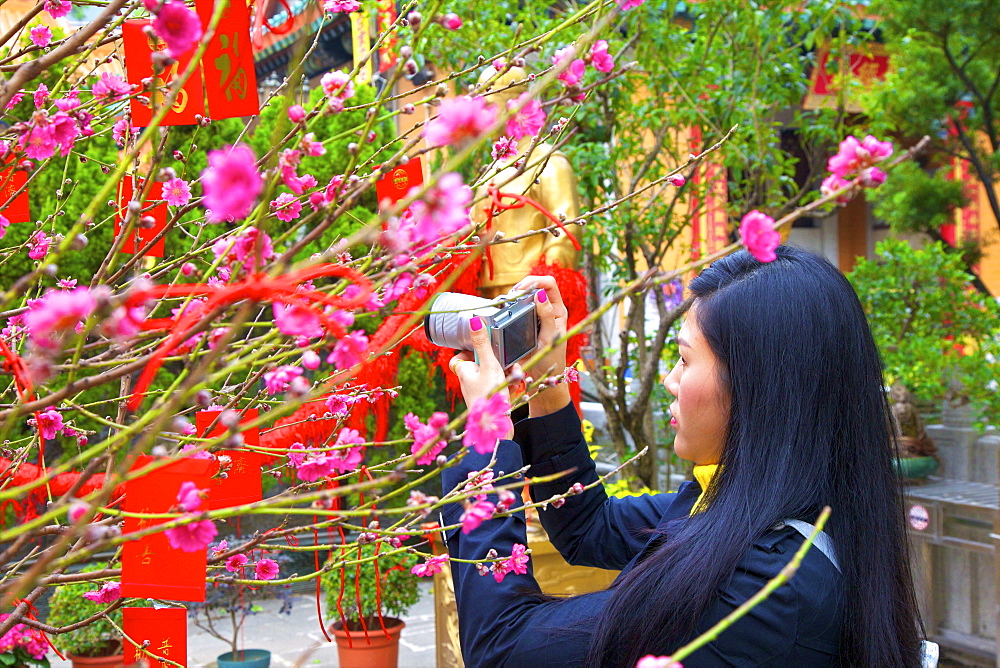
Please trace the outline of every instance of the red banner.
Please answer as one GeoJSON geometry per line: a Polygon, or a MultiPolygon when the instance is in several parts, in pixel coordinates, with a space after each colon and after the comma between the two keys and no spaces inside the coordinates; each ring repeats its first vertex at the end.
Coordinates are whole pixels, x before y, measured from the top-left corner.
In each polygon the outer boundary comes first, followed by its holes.
{"type": "MultiPolygon", "coordinates": [[[[256,77],[250,39],[250,19],[248,6],[241,0],[236,0],[228,5],[219,23],[214,37],[208,45],[202,60],[208,107],[212,118],[217,119],[255,115],[259,114],[259,103],[256,77]]],[[[214,9],[214,0],[197,0],[196,7],[204,29],[208,28],[214,9]]]]}
{"type": "MultiPolygon", "coordinates": [[[[121,592],[123,596],[199,602],[205,601],[206,550],[184,551],[171,546],[163,531],[124,542],[122,559],[121,592]]],[[[191,481],[200,489],[211,488],[210,476],[215,466],[212,460],[192,458],[178,458],[125,484],[124,511],[134,513],[167,513],[178,504],[177,496],[183,482],[191,481]]],[[[125,517],[124,529],[126,534],[164,523],[166,519],[125,517]]],[[[133,467],[134,471],[165,460],[149,456],[140,456],[133,467]]]]}
{"type": "MultiPolygon", "coordinates": [[[[147,91],[153,108],[162,104],[164,95],[161,90],[187,69],[194,51],[182,57],[155,78],[151,59],[152,53],[166,49],[165,43],[156,41],[144,34],[143,30],[150,22],[146,20],[126,20],[121,28],[124,45],[126,77],[129,83],[141,86],[144,79],[153,79],[153,91],[147,91]]],[[[160,123],[164,126],[196,124],[195,115],[205,115],[201,69],[199,67],[187,81],[177,97],[171,109],[160,123]]],[[[149,125],[154,111],[134,97],[130,101],[133,126],[142,127],[149,125]]]]}
{"type": "Polygon", "coordinates": [[[380,210],[392,205],[406,196],[410,189],[423,183],[423,175],[420,158],[411,158],[407,164],[397,167],[376,182],[376,192],[380,210]]]}
{"type": "Polygon", "coordinates": [[[147,668],[167,668],[172,666],[153,657],[160,657],[187,667],[187,610],[183,608],[140,608],[124,607],[123,612],[123,630],[128,637],[141,647],[137,647],[127,640],[124,643],[124,664],[130,666],[145,660],[147,668]]]}
{"type": "Polygon", "coordinates": [[[384,72],[393,67],[397,63],[396,46],[398,42],[396,31],[388,32],[393,25],[397,17],[395,4],[394,0],[377,0],[376,4],[377,10],[376,20],[377,34],[385,36],[378,49],[379,65],[379,72],[384,72]]]}
{"type": "MultiPolygon", "coordinates": [[[[261,468],[265,457],[259,453],[246,450],[221,450],[214,454],[229,456],[231,461],[225,478],[213,477],[211,491],[208,503],[210,509],[218,509],[255,502],[262,499],[262,489],[261,468]]],[[[209,434],[205,432],[218,415],[219,411],[199,411],[196,415],[196,428],[199,435],[204,438],[213,437],[225,432],[226,428],[218,422],[209,434]]],[[[259,429],[255,427],[241,432],[246,445],[260,446],[259,429]]],[[[258,415],[257,409],[249,409],[242,415],[241,424],[257,419],[258,415]]]]}
{"type": "Polygon", "coordinates": [[[30,222],[29,195],[27,188],[14,198],[14,194],[27,182],[28,177],[27,172],[13,168],[17,160],[11,154],[7,160],[7,164],[11,166],[0,171],[0,213],[11,223],[30,222]]]}
{"type": "MultiPolygon", "coordinates": [[[[132,234],[122,242],[121,252],[134,253],[144,247],[165,229],[167,221],[167,204],[159,199],[155,190],[160,186],[155,182],[143,203],[143,211],[139,217],[152,217],[154,221],[153,227],[145,228],[136,223],[132,234]],[[147,211],[145,209],[155,202],[160,202],[147,211]]],[[[121,232],[126,215],[128,205],[142,188],[142,182],[136,183],[131,176],[125,175],[119,183],[118,196],[118,208],[115,219],[114,234],[117,238],[121,232]]],[[[144,255],[155,257],[164,257],[164,237],[161,236],[144,255]]]]}
{"type": "MultiPolygon", "coordinates": [[[[847,72],[838,74],[839,68],[833,74],[827,70],[830,65],[830,52],[828,46],[819,49],[808,92],[803,103],[804,109],[812,109],[834,106],[837,102],[836,98],[839,91],[837,76],[858,80],[866,88],[872,86],[875,81],[883,81],[890,68],[890,60],[881,44],[866,44],[864,53],[848,53],[838,66],[846,68],[847,72]]],[[[844,101],[846,110],[855,113],[862,111],[860,104],[849,99],[844,101]]]]}

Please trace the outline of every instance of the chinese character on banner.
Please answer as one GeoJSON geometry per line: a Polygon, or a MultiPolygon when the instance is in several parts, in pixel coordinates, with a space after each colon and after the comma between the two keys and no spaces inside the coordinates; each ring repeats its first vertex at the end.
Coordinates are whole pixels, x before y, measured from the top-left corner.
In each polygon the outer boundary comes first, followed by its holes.
{"type": "MultiPolygon", "coordinates": [[[[171,546],[164,532],[156,532],[125,542],[122,549],[121,594],[129,597],[201,602],[205,600],[206,550],[184,551],[171,546]]],[[[132,468],[133,472],[163,461],[169,462],[125,483],[124,511],[134,513],[166,513],[178,504],[177,496],[183,482],[191,481],[200,489],[209,489],[211,485],[210,477],[216,465],[212,460],[193,458],[181,458],[166,460],[149,456],[139,456],[132,468]]],[[[163,519],[125,517],[124,534],[132,533],[168,521],[163,519]]]]}
{"type": "Polygon", "coordinates": [[[356,84],[365,84],[370,82],[372,78],[372,68],[370,54],[371,37],[369,23],[369,16],[367,10],[362,6],[361,11],[350,13],[352,40],[352,46],[355,70],[358,70],[355,79],[356,84]],[[364,58],[364,65],[360,64],[364,58]]]}
{"type": "Polygon", "coordinates": [[[29,195],[27,187],[17,197],[13,196],[27,183],[28,174],[24,171],[15,169],[16,161],[11,154],[6,161],[8,166],[0,171],[0,213],[11,223],[30,222],[29,195]]]}
{"type": "Polygon", "coordinates": [[[187,666],[187,609],[182,607],[160,608],[142,608],[124,607],[123,612],[123,630],[128,637],[140,645],[140,648],[126,640],[124,644],[124,665],[139,665],[139,661],[145,661],[148,668],[167,668],[172,665],[156,659],[158,657],[187,666]]]}
{"type": "Polygon", "coordinates": [[[376,182],[376,192],[380,210],[384,210],[396,202],[404,198],[411,189],[423,183],[423,175],[420,158],[416,157],[410,159],[408,163],[395,168],[376,182]]]}
{"type": "MultiPolygon", "coordinates": [[[[240,450],[219,450],[215,454],[229,456],[231,461],[226,478],[214,477],[208,503],[209,509],[218,509],[255,502],[262,499],[262,490],[261,467],[267,456],[245,449],[240,450]]],[[[216,420],[220,413],[216,410],[200,411],[196,414],[196,428],[199,436],[205,438],[217,436],[226,431],[225,427],[216,420]],[[216,425],[207,433],[209,427],[214,421],[216,425]]],[[[259,431],[257,427],[241,431],[245,445],[260,446],[259,431]]],[[[242,414],[241,423],[247,423],[257,419],[258,415],[257,409],[249,409],[242,414]]],[[[217,464],[212,473],[219,468],[217,464]]]]}
{"type": "Polygon", "coordinates": [[[394,0],[377,0],[376,6],[377,10],[376,21],[377,35],[386,34],[378,49],[379,65],[379,72],[385,72],[397,63],[397,56],[395,50],[398,40],[395,30],[388,32],[397,18],[396,9],[394,0]]]}
{"type": "MultiPolygon", "coordinates": [[[[142,87],[142,79],[153,79],[153,91],[147,91],[152,107],[142,103],[135,96],[130,99],[131,121],[134,126],[144,127],[150,124],[154,108],[162,104],[164,98],[163,87],[171,83],[178,75],[186,70],[195,51],[183,56],[154,78],[151,56],[154,51],[166,49],[165,44],[147,36],[143,31],[150,22],[146,20],[128,20],[123,23],[122,34],[124,43],[126,75],[128,82],[142,87]]],[[[195,115],[205,115],[201,68],[198,68],[187,81],[178,95],[171,109],[159,125],[196,125],[195,115]]]]}
{"type": "MultiPolygon", "coordinates": [[[[212,119],[217,119],[255,115],[259,114],[259,103],[256,77],[250,39],[250,21],[249,10],[244,0],[234,0],[227,6],[218,24],[214,38],[208,45],[202,60],[208,108],[212,119]]],[[[208,28],[215,6],[214,0],[197,0],[196,7],[204,29],[208,28]]]]}
{"type": "MultiPolygon", "coordinates": [[[[122,244],[120,248],[121,252],[134,254],[143,248],[167,227],[167,204],[161,200],[150,209],[146,210],[150,205],[158,201],[153,195],[153,190],[158,186],[154,184],[143,203],[143,210],[141,217],[151,216],[154,221],[153,228],[144,228],[135,223],[133,232],[122,244]]],[[[132,176],[125,175],[119,183],[118,194],[118,208],[116,213],[114,230],[115,238],[120,234],[126,216],[128,203],[142,190],[142,181],[136,182],[132,176]]],[[[155,257],[164,257],[164,236],[160,237],[144,255],[155,257]]]]}
{"type": "MultiPolygon", "coordinates": [[[[844,55],[834,73],[830,72],[830,52],[828,44],[819,48],[808,91],[803,102],[803,108],[809,110],[826,107],[833,108],[838,104],[839,83],[837,79],[841,77],[848,80],[856,80],[865,88],[870,88],[873,83],[884,79],[890,68],[890,59],[882,44],[872,43],[864,46],[865,52],[850,51],[844,55]]],[[[848,98],[844,101],[846,111],[856,113],[863,111],[858,100],[848,98]]]]}

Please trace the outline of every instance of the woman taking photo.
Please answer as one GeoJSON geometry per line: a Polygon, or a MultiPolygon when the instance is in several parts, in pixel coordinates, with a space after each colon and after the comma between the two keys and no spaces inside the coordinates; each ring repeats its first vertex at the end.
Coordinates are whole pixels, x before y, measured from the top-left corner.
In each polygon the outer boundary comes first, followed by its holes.
{"type": "MultiPolygon", "coordinates": [[[[858,299],[844,276],[825,259],[796,248],[778,247],[776,261],[762,264],[744,250],[715,262],[689,284],[694,299],[678,336],[680,358],[667,377],[676,455],[694,463],[695,481],[683,483],[677,493],[610,499],[600,484],[537,512],[551,541],[569,563],[623,571],[608,590],[558,600],[541,594],[531,574],[508,574],[499,584],[470,564],[452,562],[462,650],[467,666],[634,666],[643,655],[668,655],[716,623],[762,588],[794,556],[824,505],[833,511],[825,530],[793,578],[712,642],[685,659],[684,666],[867,666],[880,668],[920,665],[920,623],[912,586],[900,487],[893,465],[895,445],[877,350],[858,299]]],[[[528,478],[569,471],[557,481],[530,486],[532,499],[543,500],[598,479],[565,385],[557,385],[536,396],[508,439],[498,442],[494,472],[511,472],[530,464],[528,478]]],[[[515,544],[527,545],[523,512],[487,521],[468,534],[452,529],[446,539],[452,558],[484,559],[491,548],[504,558],[515,544]]],[[[482,327],[472,333],[480,365],[464,352],[453,366],[469,404],[503,383],[503,373],[482,327]]],[[[551,277],[528,277],[516,287],[543,287],[537,298],[542,347],[566,332],[566,310],[551,277]]],[[[491,457],[469,450],[461,461],[443,472],[446,493],[489,464],[491,457]]],[[[554,349],[531,375],[560,373],[565,365],[565,347],[554,349]]],[[[447,525],[458,523],[463,508],[452,503],[442,515],[447,525]]]]}

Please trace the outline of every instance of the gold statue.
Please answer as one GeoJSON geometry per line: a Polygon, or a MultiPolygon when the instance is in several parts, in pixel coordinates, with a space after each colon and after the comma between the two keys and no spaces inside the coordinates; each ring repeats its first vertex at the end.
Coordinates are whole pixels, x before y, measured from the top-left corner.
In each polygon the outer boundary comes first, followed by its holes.
{"type": "Polygon", "coordinates": [[[913,401],[913,396],[902,384],[897,381],[890,388],[891,409],[898,436],[900,455],[904,457],[916,457],[937,456],[937,450],[936,446],[925,430],[922,419],[913,401]]]}
{"type": "MultiPolygon", "coordinates": [[[[527,196],[538,202],[557,218],[572,220],[580,214],[575,175],[567,157],[548,143],[538,143],[527,158],[527,168],[522,175],[514,177],[517,171],[513,164],[531,147],[533,137],[527,136],[518,141],[517,158],[509,160],[507,165],[486,182],[495,184],[504,192],[527,196]]],[[[479,292],[488,299],[507,292],[541,260],[573,269],[577,267],[577,251],[566,234],[558,229],[558,236],[548,233],[527,237],[515,243],[496,244],[491,247],[492,275],[489,261],[484,261],[479,292]]],[[[494,218],[490,234],[500,230],[506,239],[551,226],[552,222],[528,204],[521,208],[505,210],[494,218]]],[[[499,92],[487,95],[488,101],[502,109],[528,89],[526,84],[512,85],[527,80],[527,75],[522,68],[512,67],[488,87],[499,92]]],[[[475,222],[484,222],[487,218],[484,210],[489,204],[484,186],[476,193],[485,198],[473,207],[472,217],[475,222]]],[[[489,66],[479,78],[480,87],[497,74],[496,70],[489,66]]]]}

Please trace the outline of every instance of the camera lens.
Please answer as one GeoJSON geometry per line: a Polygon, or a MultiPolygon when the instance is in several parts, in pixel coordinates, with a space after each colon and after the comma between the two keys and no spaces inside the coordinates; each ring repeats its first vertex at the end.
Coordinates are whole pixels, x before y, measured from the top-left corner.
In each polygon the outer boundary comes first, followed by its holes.
{"type": "Polygon", "coordinates": [[[495,302],[479,297],[457,293],[444,292],[437,295],[430,304],[430,312],[425,316],[424,328],[427,338],[436,345],[459,350],[473,350],[469,321],[472,316],[493,316],[499,309],[493,306],[495,302]]]}

